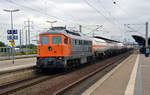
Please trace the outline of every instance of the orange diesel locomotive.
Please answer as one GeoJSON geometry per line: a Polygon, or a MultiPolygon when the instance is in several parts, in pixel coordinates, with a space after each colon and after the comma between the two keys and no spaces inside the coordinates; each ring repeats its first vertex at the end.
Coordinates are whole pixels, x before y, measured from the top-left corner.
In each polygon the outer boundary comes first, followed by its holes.
{"type": "Polygon", "coordinates": [[[37,62],[36,63],[38,68],[44,69],[55,68],[69,68],[81,64],[92,61],[93,57],[92,56],[92,42],[89,38],[82,36],[78,33],[67,30],[66,29],[65,27],[53,27],[52,29],[47,31],[47,32],[40,34],[38,48],[37,62]]]}

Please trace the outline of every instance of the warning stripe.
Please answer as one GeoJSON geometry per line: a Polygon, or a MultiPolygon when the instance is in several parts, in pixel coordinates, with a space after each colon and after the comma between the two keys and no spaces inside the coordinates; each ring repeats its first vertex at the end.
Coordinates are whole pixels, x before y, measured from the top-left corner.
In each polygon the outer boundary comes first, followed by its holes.
{"type": "Polygon", "coordinates": [[[103,45],[93,45],[93,47],[107,47],[109,46],[103,45]]]}

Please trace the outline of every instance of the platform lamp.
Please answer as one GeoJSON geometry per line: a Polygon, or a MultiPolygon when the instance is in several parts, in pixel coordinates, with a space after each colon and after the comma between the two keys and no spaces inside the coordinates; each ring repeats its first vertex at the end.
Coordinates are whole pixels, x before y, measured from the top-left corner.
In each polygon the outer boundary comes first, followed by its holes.
{"type": "MultiPolygon", "coordinates": [[[[11,16],[11,30],[13,30],[13,18],[12,13],[14,12],[21,11],[18,9],[11,10],[5,9],[4,10],[4,11],[9,12],[10,12],[11,16]]],[[[14,45],[12,45],[12,64],[14,64],[14,45]]],[[[12,32],[12,35],[11,40],[14,41],[14,37],[13,39],[14,35],[12,32]]]]}
{"type": "Polygon", "coordinates": [[[58,21],[49,21],[47,20],[46,22],[51,24],[51,28],[53,28],[53,23],[56,23],[58,21]]]}

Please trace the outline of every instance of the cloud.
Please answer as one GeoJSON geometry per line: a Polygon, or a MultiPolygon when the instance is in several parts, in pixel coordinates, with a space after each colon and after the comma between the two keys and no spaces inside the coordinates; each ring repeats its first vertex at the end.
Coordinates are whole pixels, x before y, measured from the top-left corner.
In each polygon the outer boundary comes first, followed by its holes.
{"type": "MultiPolygon", "coordinates": [[[[104,35],[107,37],[113,36],[117,34],[118,35],[123,35],[125,30],[124,25],[125,24],[134,24],[145,23],[145,22],[150,20],[150,12],[148,11],[150,2],[149,0],[116,0],[116,4],[115,4],[110,0],[87,0],[94,8],[91,8],[85,1],[85,0],[1,0],[0,3],[1,14],[0,17],[1,22],[0,27],[3,27],[2,28],[1,32],[4,33],[4,36],[0,38],[1,41],[7,42],[5,38],[5,40],[2,40],[7,36],[6,31],[6,30],[10,28],[10,14],[6,12],[3,11],[3,9],[20,9],[20,11],[13,14],[14,19],[14,23],[18,29],[21,29],[24,25],[24,21],[26,21],[29,17],[33,22],[34,20],[34,26],[38,26],[37,28],[35,27],[31,30],[34,31],[41,30],[41,28],[46,28],[50,27],[48,23],[46,23],[46,20],[55,20],[59,21],[54,25],[65,25],[78,27],[79,24],[86,26],[91,25],[102,25],[104,26],[106,30],[111,31],[110,33],[104,35]],[[94,9],[95,8],[99,11],[99,13],[94,9]]],[[[143,29],[140,29],[140,31],[144,31],[144,27],[143,29]]],[[[125,36],[131,39],[131,36],[125,36]]],[[[135,26],[134,26],[135,29],[139,27],[135,26]]],[[[37,33],[34,33],[30,35],[34,35],[37,33]]]]}

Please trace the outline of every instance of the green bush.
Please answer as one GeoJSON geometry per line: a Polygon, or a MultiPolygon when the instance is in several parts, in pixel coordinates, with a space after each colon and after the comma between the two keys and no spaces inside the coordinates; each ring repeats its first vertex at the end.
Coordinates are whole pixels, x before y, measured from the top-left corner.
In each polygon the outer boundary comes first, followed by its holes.
{"type": "Polygon", "coordinates": [[[27,51],[15,52],[15,55],[19,55],[32,54],[37,54],[37,51],[35,50],[31,51],[27,51]]]}

